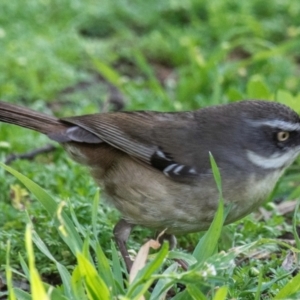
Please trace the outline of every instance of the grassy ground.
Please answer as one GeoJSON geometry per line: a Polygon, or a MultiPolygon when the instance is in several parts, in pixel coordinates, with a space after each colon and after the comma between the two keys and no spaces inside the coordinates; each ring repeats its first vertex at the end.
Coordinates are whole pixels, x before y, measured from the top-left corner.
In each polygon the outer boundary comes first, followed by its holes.
{"type": "MultiPolygon", "coordinates": [[[[300,2],[296,0],[284,1],[275,0],[259,1],[185,0],[153,1],[91,0],[31,1],[0,1],[0,98],[59,116],[90,113],[103,110],[116,104],[126,109],[179,110],[191,109],[248,98],[275,100],[288,104],[300,113],[299,71],[300,23],[300,2]]],[[[0,275],[4,274],[7,244],[10,239],[10,265],[17,270],[21,269],[18,254],[26,258],[24,238],[26,224],[31,220],[35,230],[46,244],[52,255],[72,272],[77,261],[65,242],[57,236],[57,226],[41,205],[14,177],[0,169],[0,275]]],[[[204,280],[200,290],[208,299],[212,299],[218,286],[227,286],[227,299],[272,299],[298,273],[295,260],[287,267],[285,261],[291,249],[264,240],[261,245],[235,258],[235,267],[220,267],[214,279],[204,280]]],[[[70,161],[59,147],[54,152],[36,157],[33,161],[23,160],[14,161],[11,166],[44,188],[58,201],[66,201],[68,209],[72,208],[86,235],[92,237],[90,218],[96,187],[84,168],[70,161]]],[[[294,240],[292,229],[292,212],[285,214],[286,200],[295,200],[299,195],[299,161],[297,161],[283,177],[263,210],[225,228],[218,248],[228,254],[232,248],[249,244],[263,238],[294,240]]],[[[1,162],[12,153],[21,153],[49,143],[46,137],[19,128],[0,124],[0,148],[1,162]]],[[[113,226],[118,219],[118,213],[106,204],[101,197],[97,221],[97,237],[106,255],[111,258],[111,239],[113,226]]],[[[39,249],[35,248],[36,267],[46,282],[55,284],[62,282],[56,267],[39,249]]],[[[196,245],[200,234],[179,238],[179,251],[191,253],[196,245]]],[[[135,250],[152,232],[137,228],[128,245],[135,250]]],[[[300,294],[296,292],[292,297],[299,300],[300,294]]]]}

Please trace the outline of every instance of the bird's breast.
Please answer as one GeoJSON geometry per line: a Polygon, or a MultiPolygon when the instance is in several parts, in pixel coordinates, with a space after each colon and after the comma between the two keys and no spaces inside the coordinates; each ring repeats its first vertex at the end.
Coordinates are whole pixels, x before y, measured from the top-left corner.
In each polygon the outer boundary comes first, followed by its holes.
{"type": "Polygon", "coordinates": [[[263,174],[248,174],[245,178],[246,183],[239,196],[232,195],[233,201],[230,201],[230,196],[227,200],[229,200],[228,202],[231,202],[232,206],[231,210],[227,218],[226,223],[230,223],[242,218],[258,208],[267,198],[274,188],[278,180],[284,171],[280,170],[271,170],[263,174]]]}
{"type": "MultiPolygon", "coordinates": [[[[162,230],[167,228],[168,232],[178,234],[200,231],[208,229],[212,221],[218,206],[219,200],[219,194],[212,175],[207,175],[200,178],[198,182],[184,183],[177,182],[169,178],[162,173],[137,162],[133,160],[128,156],[122,156],[119,160],[114,162],[112,166],[98,182],[103,187],[108,199],[121,213],[123,218],[130,223],[155,229],[162,230]]],[[[228,216],[226,223],[230,223],[245,216],[253,211],[263,202],[274,187],[282,172],[278,171],[258,176],[253,174],[237,172],[230,172],[230,176],[225,172],[222,179],[224,200],[226,205],[230,204],[231,210],[228,216]]],[[[94,177],[97,172],[95,168],[93,171],[94,177]]]]}

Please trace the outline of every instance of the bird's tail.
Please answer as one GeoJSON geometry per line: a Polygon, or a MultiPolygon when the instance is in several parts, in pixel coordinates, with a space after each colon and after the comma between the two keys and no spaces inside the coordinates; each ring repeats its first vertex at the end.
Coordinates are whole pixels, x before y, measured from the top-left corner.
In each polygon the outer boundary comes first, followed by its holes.
{"type": "Polygon", "coordinates": [[[47,135],[53,132],[56,132],[60,130],[64,129],[68,126],[61,121],[55,117],[44,114],[40,112],[34,111],[24,107],[12,104],[6,102],[0,101],[0,122],[11,123],[23,127],[37,131],[47,135]]]}

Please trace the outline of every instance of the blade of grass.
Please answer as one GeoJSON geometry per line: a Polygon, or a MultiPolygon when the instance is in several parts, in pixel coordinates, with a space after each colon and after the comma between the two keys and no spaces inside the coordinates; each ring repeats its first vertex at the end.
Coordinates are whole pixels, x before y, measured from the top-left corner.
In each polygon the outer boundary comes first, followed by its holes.
{"type": "Polygon", "coordinates": [[[27,279],[29,280],[30,276],[28,265],[26,263],[24,259],[19,252],[19,258],[22,269],[27,279]]]}
{"type": "Polygon", "coordinates": [[[10,167],[7,166],[0,162],[0,166],[13,175],[25,185],[27,189],[33,193],[37,199],[44,207],[50,215],[52,217],[54,217],[55,223],[57,227],[61,226],[61,222],[60,222],[59,218],[64,222],[63,226],[65,227],[67,235],[63,234],[60,230],[58,231],[61,237],[69,247],[75,256],[82,248],[83,243],[77,231],[72,222],[69,218],[63,211],[57,216],[57,210],[58,212],[60,207],[48,193],[35,183],[20,173],[10,167]]]}
{"type": "Polygon", "coordinates": [[[228,292],[228,288],[227,286],[223,286],[219,288],[216,293],[213,299],[214,300],[225,300],[228,292]]]}
{"type": "MultiPolygon", "coordinates": [[[[159,279],[154,288],[152,292],[149,300],[163,299],[165,298],[168,291],[174,283],[173,279],[171,278],[165,277],[167,278],[163,278],[159,279]]],[[[177,271],[178,267],[178,263],[174,263],[166,269],[163,273],[163,275],[168,275],[172,273],[177,271]]]]}
{"type": "Polygon", "coordinates": [[[117,72],[111,67],[99,59],[99,58],[93,57],[91,58],[94,65],[98,72],[108,81],[119,89],[122,90],[122,82],[121,75],[117,72]]]}
{"type": "Polygon", "coordinates": [[[137,50],[134,52],[135,60],[139,68],[145,73],[149,80],[150,86],[151,84],[151,89],[157,93],[155,94],[167,104],[170,100],[168,96],[163,88],[155,75],[153,70],[149,63],[146,60],[143,54],[137,50]]]}
{"type": "Polygon", "coordinates": [[[99,275],[94,267],[90,262],[83,254],[79,253],[77,255],[78,265],[80,272],[80,273],[84,280],[89,298],[95,300],[106,300],[111,299],[111,295],[109,289],[106,285],[105,283],[99,275]]]}
{"type": "Polygon", "coordinates": [[[221,176],[219,170],[215,161],[211,153],[210,154],[210,159],[212,170],[219,194],[219,203],[217,211],[214,217],[213,221],[208,230],[205,234],[200,240],[195,249],[193,255],[198,261],[195,267],[198,266],[215,253],[222,229],[224,221],[224,202],[222,194],[221,180],[221,176]]]}
{"type": "Polygon", "coordinates": [[[168,259],[172,259],[172,260],[176,259],[180,259],[185,261],[188,265],[192,265],[196,263],[197,263],[197,261],[195,257],[191,254],[183,252],[177,251],[171,250],[173,251],[169,251],[168,258],[168,259]]]}
{"type": "Polygon", "coordinates": [[[260,272],[259,275],[257,290],[255,294],[255,300],[257,300],[261,299],[262,288],[263,278],[263,272],[260,272]]]}
{"type": "Polygon", "coordinates": [[[18,300],[32,300],[32,296],[28,293],[24,291],[19,288],[15,288],[14,290],[18,300]]]}
{"type": "Polygon", "coordinates": [[[10,251],[10,242],[9,240],[7,244],[6,259],[6,268],[5,266],[6,272],[7,287],[8,293],[8,299],[11,300],[15,300],[17,299],[13,288],[12,279],[12,273],[10,265],[9,255],[10,251]]]}
{"type": "Polygon", "coordinates": [[[221,175],[219,169],[215,160],[212,154],[209,152],[210,163],[212,168],[212,170],[215,182],[219,192],[219,197],[221,201],[223,201],[222,190],[222,186],[221,175]]]}
{"type": "Polygon", "coordinates": [[[207,300],[206,296],[195,286],[197,285],[188,284],[186,287],[189,294],[192,298],[194,300],[207,300]]]}
{"type": "Polygon", "coordinates": [[[75,296],[72,291],[71,288],[70,284],[71,280],[71,276],[69,272],[66,267],[59,263],[53,256],[49,250],[46,245],[35,231],[32,234],[32,239],[35,244],[40,251],[52,261],[54,262],[62,280],[65,291],[65,295],[70,299],[75,299],[75,296]]]}
{"type": "Polygon", "coordinates": [[[287,299],[300,290],[300,273],[299,273],[289,281],[277,294],[274,298],[275,299],[287,299]]]}
{"type": "Polygon", "coordinates": [[[93,234],[96,241],[97,239],[97,216],[99,204],[100,198],[100,190],[101,189],[97,188],[93,201],[92,210],[92,222],[93,234]]]}
{"type": "MultiPolygon", "coordinates": [[[[297,247],[300,251],[300,240],[297,229],[298,222],[297,221],[297,214],[299,210],[300,202],[300,200],[298,200],[297,203],[294,213],[293,218],[293,232],[294,238],[296,242],[297,247]]],[[[298,262],[299,260],[299,252],[298,254],[298,262]]]]}
{"type": "Polygon", "coordinates": [[[84,282],[79,269],[78,265],[76,265],[73,271],[71,279],[71,284],[72,290],[74,294],[77,298],[79,300],[89,300],[85,291],[84,282]]]}
{"type": "Polygon", "coordinates": [[[113,278],[113,274],[110,267],[108,260],[103,251],[99,243],[97,241],[96,246],[96,253],[98,264],[98,271],[99,275],[105,282],[108,287],[113,290],[113,294],[117,294],[117,292],[121,292],[122,291],[117,291],[116,285],[113,283],[115,283],[115,279],[113,278]]]}
{"type": "Polygon", "coordinates": [[[172,300],[188,300],[193,299],[190,295],[187,290],[183,290],[185,291],[178,293],[174,298],[173,296],[172,300]]]}
{"type": "Polygon", "coordinates": [[[32,297],[33,300],[50,300],[46,292],[39,274],[35,266],[35,261],[32,242],[32,237],[31,232],[32,230],[31,225],[27,225],[25,236],[26,251],[27,251],[29,265],[30,277],[30,282],[32,297]]]}
{"type": "Polygon", "coordinates": [[[154,260],[149,263],[141,270],[140,270],[132,283],[129,287],[126,296],[130,299],[139,299],[148,289],[154,280],[151,276],[162,264],[164,260],[168,254],[169,247],[168,243],[163,243],[163,244],[160,250],[155,257],[154,260]]]}
{"type": "MultiPolygon", "coordinates": [[[[122,269],[120,261],[118,254],[118,252],[116,249],[114,242],[112,240],[111,244],[112,258],[112,272],[115,279],[121,289],[124,290],[124,284],[123,280],[122,269]]],[[[123,265],[125,268],[126,271],[126,268],[124,263],[123,261],[123,265]]]]}

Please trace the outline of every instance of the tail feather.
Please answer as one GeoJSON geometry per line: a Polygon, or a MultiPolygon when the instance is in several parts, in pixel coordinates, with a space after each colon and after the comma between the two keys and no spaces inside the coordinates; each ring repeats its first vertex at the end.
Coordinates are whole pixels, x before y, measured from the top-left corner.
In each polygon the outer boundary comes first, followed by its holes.
{"type": "Polygon", "coordinates": [[[1,101],[0,102],[0,122],[10,123],[13,124],[30,129],[46,134],[51,134],[52,132],[56,132],[63,129],[66,129],[68,126],[58,119],[58,118],[51,116],[16,105],[1,101]]]}

